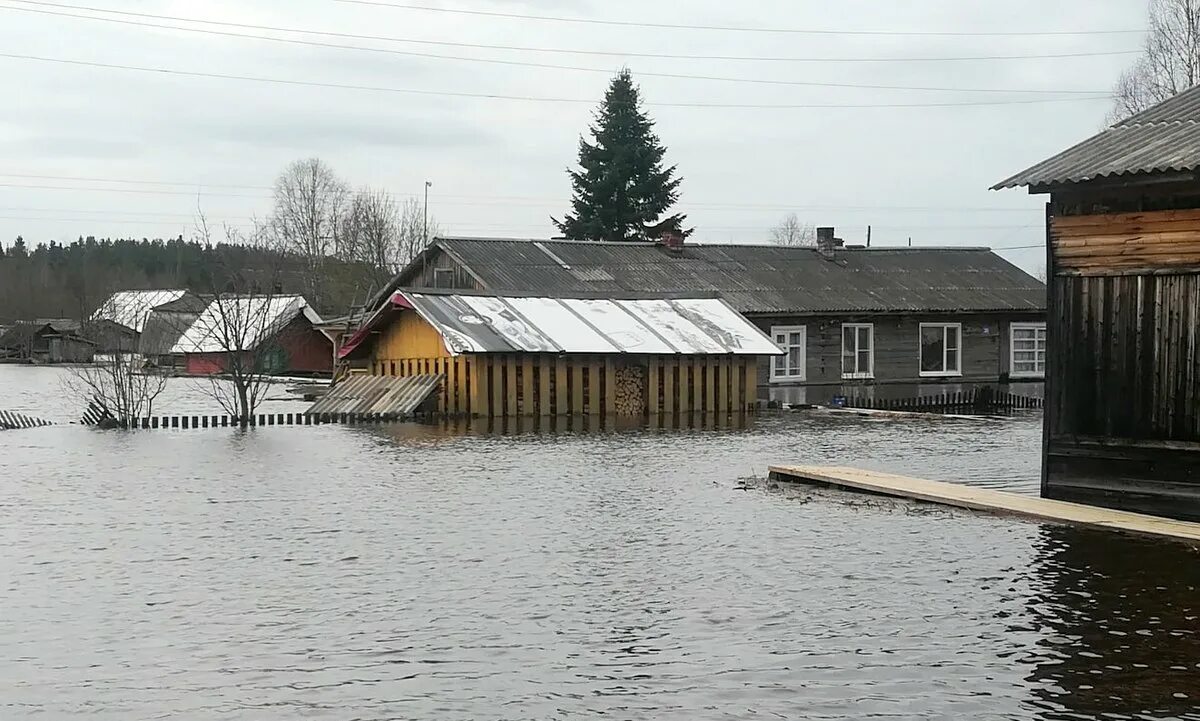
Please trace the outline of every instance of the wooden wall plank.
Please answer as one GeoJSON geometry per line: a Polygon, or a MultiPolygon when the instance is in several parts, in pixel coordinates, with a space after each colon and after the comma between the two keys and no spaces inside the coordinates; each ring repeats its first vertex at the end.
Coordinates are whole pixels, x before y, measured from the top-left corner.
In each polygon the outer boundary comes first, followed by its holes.
{"type": "Polygon", "coordinates": [[[583,415],[586,411],[586,400],[584,392],[584,376],[586,365],[580,358],[574,357],[570,365],[571,408],[569,412],[573,415],[583,415]]]}
{"type": "Polygon", "coordinates": [[[716,359],[718,371],[717,404],[718,411],[723,414],[729,412],[730,408],[730,394],[729,390],[730,382],[730,362],[728,356],[720,356],[716,359]]]}
{"type": "Polygon", "coordinates": [[[690,396],[690,371],[693,366],[694,361],[693,357],[687,356],[681,356],[677,365],[678,372],[677,395],[676,407],[680,415],[689,414],[692,412],[690,396]]]}
{"type": "Polygon", "coordinates": [[[662,386],[662,414],[667,415],[673,415],[676,411],[677,395],[674,384],[675,378],[675,372],[678,366],[678,356],[664,356],[660,374],[662,386]]]}
{"type": "Polygon", "coordinates": [[[746,388],[747,394],[745,399],[746,409],[752,411],[757,409],[757,385],[758,363],[751,359],[745,360],[746,370],[746,388]]]}
{"type": "Polygon", "coordinates": [[[489,412],[489,417],[496,418],[504,416],[504,405],[506,392],[505,383],[503,357],[499,355],[489,355],[489,386],[491,397],[489,412]]]}
{"type": "Polygon", "coordinates": [[[521,379],[520,384],[521,389],[519,415],[531,416],[537,413],[534,403],[535,390],[534,375],[534,370],[536,359],[533,354],[521,354],[519,363],[521,379]]]}
{"type": "Polygon", "coordinates": [[[715,359],[708,357],[698,357],[697,362],[703,364],[705,374],[704,385],[705,409],[707,413],[717,413],[716,398],[717,376],[716,363],[715,359]]]}
{"type": "Polygon", "coordinates": [[[588,388],[587,411],[588,415],[600,415],[602,407],[601,386],[601,376],[604,366],[603,361],[598,357],[594,357],[588,360],[587,365],[588,376],[587,378],[588,388]]]}
{"type": "Polygon", "coordinates": [[[616,371],[615,358],[611,355],[605,355],[603,358],[604,385],[603,390],[604,399],[603,404],[603,411],[605,415],[616,415],[616,371]]]}
{"type": "Polygon", "coordinates": [[[561,416],[569,414],[571,411],[569,404],[570,395],[568,376],[568,366],[567,359],[562,356],[556,356],[554,360],[555,382],[555,399],[556,413],[561,416]]]}
{"type": "Polygon", "coordinates": [[[661,411],[661,398],[659,386],[661,375],[661,356],[650,356],[648,361],[647,378],[647,414],[650,416],[657,416],[661,411]]]}
{"type": "Polygon", "coordinates": [[[540,354],[538,358],[538,386],[536,403],[531,412],[541,416],[553,415],[554,411],[552,400],[551,383],[554,372],[554,364],[552,355],[540,354]]]}
{"type": "Polygon", "coordinates": [[[518,400],[519,388],[517,375],[517,369],[520,363],[520,356],[505,353],[501,360],[504,372],[505,400],[506,405],[504,411],[505,417],[514,417],[520,415],[518,400]]]}

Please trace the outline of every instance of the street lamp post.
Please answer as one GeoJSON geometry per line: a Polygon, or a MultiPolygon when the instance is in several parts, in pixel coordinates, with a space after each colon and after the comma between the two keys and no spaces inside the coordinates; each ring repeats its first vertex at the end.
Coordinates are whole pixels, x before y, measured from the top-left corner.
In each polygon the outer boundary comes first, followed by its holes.
{"type": "Polygon", "coordinates": [[[432,185],[431,181],[425,181],[424,200],[424,217],[423,222],[424,228],[423,232],[425,245],[428,245],[429,241],[428,218],[428,202],[429,190],[432,185]]]}

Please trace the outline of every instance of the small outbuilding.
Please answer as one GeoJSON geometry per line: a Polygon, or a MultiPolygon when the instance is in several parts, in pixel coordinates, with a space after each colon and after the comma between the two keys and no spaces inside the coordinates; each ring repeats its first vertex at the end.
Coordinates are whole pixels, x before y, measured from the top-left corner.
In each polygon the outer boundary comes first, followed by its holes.
{"type": "Polygon", "coordinates": [[[438,375],[445,377],[438,408],[445,413],[481,417],[590,415],[638,416],[680,413],[734,414],[754,410],[759,358],[783,353],[769,338],[719,298],[560,298],[402,290],[394,293],[341,349],[340,359],[366,361],[373,375],[399,376],[438,375]]]}

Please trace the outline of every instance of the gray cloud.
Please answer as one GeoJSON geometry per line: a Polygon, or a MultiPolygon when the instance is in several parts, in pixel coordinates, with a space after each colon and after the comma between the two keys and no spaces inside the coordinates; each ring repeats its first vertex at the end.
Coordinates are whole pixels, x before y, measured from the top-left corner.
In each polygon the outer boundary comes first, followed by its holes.
{"type": "MultiPolygon", "coordinates": [[[[354,184],[374,184],[398,193],[419,193],[426,179],[434,181],[431,203],[443,227],[462,233],[530,236],[553,232],[547,217],[565,209],[569,188],[565,174],[595,104],[559,104],[288,86],[0,59],[0,86],[7,103],[0,121],[0,172],[213,184],[268,185],[286,162],[318,154],[354,184]]],[[[837,225],[851,238],[871,224],[876,243],[1032,245],[1042,242],[1040,200],[1017,193],[991,193],[989,184],[1096,131],[1108,106],[1102,100],[1047,104],[941,108],[765,110],[651,107],[657,128],[684,180],[682,205],[704,241],[758,241],[789,207],[811,222],[837,225]]],[[[1093,90],[1108,88],[1130,57],[947,63],[759,63],[537,54],[357,40],[332,41],[416,52],[591,67],[607,71],[594,73],[318,48],[46,16],[0,9],[7,52],[214,73],[439,91],[600,100],[609,72],[629,64],[649,102],[848,104],[983,101],[996,95],[747,84],[653,77],[648,72],[862,84],[1093,90]]],[[[109,6],[132,11],[354,33],[495,44],[698,54],[889,57],[1098,51],[1137,48],[1138,36],[884,37],[761,34],[569,25],[396,10],[305,0],[280,6],[220,0],[200,4],[178,0],[122,1],[109,6]]],[[[617,0],[605,3],[528,0],[481,5],[507,11],[727,25],[895,30],[960,31],[1142,27],[1143,4],[1026,0],[997,3],[897,3],[880,0],[812,5],[779,0],[737,4],[714,0],[689,2],[686,18],[673,5],[617,0]]],[[[146,212],[188,214],[197,206],[195,197],[111,192],[100,187],[147,187],[61,180],[77,192],[0,187],[0,208],[55,208],[60,212],[4,211],[0,239],[72,237],[84,229],[75,209],[129,219],[146,212]]],[[[267,200],[251,192],[205,195],[206,212],[240,219],[267,211],[267,200]]],[[[1040,250],[1008,253],[1031,269],[1040,262],[1040,250]]],[[[120,227],[134,235],[154,235],[158,225],[120,227]]]]}

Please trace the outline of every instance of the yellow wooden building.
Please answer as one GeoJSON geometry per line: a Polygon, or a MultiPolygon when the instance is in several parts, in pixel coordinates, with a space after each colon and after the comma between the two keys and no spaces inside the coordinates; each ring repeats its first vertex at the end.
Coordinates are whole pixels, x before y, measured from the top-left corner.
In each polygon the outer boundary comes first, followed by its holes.
{"type": "Polygon", "coordinates": [[[767,337],[719,298],[645,299],[506,297],[453,293],[399,291],[373,315],[339,353],[344,360],[365,360],[372,374],[392,376],[437,375],[443,377],[436,410],[449,415],[488,417],[586,415],[732,414],[755,409],[758,359],[782,351],[767,337]]]}

